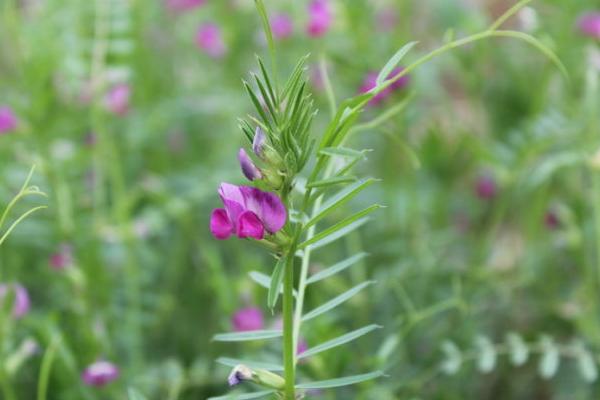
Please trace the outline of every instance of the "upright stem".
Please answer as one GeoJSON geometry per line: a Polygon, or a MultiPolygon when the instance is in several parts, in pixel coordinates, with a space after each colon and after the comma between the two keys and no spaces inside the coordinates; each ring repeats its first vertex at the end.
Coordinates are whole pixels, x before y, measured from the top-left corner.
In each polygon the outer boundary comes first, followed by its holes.
{"type": "Polygon", "coordinates": [[[295,400],[295,357],[294,334],[294,321],[293,316],[294,310],[293,297],[294,275],[293,266],[294,268],[295,244],[291,246],[285,268],[283,302],[283,331],[284,341],[283,356],[284,360],[285,400],[295,400]]]}

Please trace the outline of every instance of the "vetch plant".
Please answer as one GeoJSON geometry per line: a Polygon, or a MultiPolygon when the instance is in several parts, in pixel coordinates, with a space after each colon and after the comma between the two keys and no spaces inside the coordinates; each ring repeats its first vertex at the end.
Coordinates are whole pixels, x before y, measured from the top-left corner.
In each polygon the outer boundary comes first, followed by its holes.
{"type": "MultiPolygon", "coordinates": [[[[381,377],[385,373],[378,371],[315,382],[297,383],[296,370],[299,361],[353,341],[379,328],[375,323],[323,342],[302,352],[297,352],[302,327],[311,320],[331,311],[371,285],[373,281],[364,281],[309,312],[304,309],[306,290],[323,280],[346,270],[363,258],[365,254],[356,254],[310,276],[309,266],[313,250],[327,245],[358,229],[369,221],[370,214],[382,207],[374,204],[332,223],[329,218],[335,215],[355,197],[377,181],[373,178],[359,178],[352,174],[353,169],[365,156],[365,150],[356,150],[346,146],[350,133],[361,130],[356,124],[364,108],[375,99],[406,81],[407,74],[425,62],[456,47],[491,37],[508,37],[523,40],[543,52],[564,72],[564,68],[556,56],[538,41],[524,32],[497,30],[509,17],[531,1],[522,1],[505,13],[487,30],[464,38],[449,42],[401,69],[396,66],[416,43],[412,42],[402,47],[388,62],[374,78],[374,82],[367,91],[344,101],[337,107],[333,92],[328,88],[328,96],[332,111],[332,118],[321,136],[311,136],[311,124],[316,113],[305,77],[306,56],[300,60],[285,83],[280,86],[277,77],[277,61],[273,36],[262,0],[255,0],[269,43],[273,73],[269,73],[262,61],[258,58],[259,74],[253,76],[253,82],[244,84],[256,113],[240,121],[240,127],[252,148],[256,163],[244,148],[237,153],[243,173],[255,186],[238,186],[228,183],[220,184],[219,193],[224,207],[215,209],[211,215],[210,228],[216,239],[226,239],[234,235],[264,246],[273,256],[275,265],[269,277],[256,277],[268,287],[267,305],[274,310],[282,291],[283,330],[275,329],[246,330],[215,335],[215,341],[231,342],[283,338],[283,365],[223,358],[218,361],[234,367],[229,377],[230,386],[252,381],[266,390],[239,396],[226,396],[212,399],[252,399],[275,395],[280,399],[291,400],[304,397],[308,391],[346,386],[381,377]],[[293,281],[299,269],[299,280],[293,281]]],[[[382,122],[392,114],[386,113],[370,125],[382,122]]],[[[326,2],[316,1],[319,6],[326,7],[326,2]]],[[[327,8],[326,19],[328,23],[331,17],[327,8]]]]}

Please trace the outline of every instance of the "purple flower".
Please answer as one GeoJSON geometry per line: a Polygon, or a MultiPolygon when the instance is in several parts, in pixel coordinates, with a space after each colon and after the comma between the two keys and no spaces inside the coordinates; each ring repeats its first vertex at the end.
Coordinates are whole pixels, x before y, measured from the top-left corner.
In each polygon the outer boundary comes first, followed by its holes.
{"type": "Polygon", "coordinates": [[[199,27],[196,36],[196,43],[198,47],[211,57],[216,58],[220,58],[224,56],[226,52],[226,47],[222,37],[220,28],[215,23],[205,23],[199,27]]]}
{"type": "Polygon", "coordinates": [[[129,85],[122,83],[114,86],[110,89],[106,96],[105,103],[108,110],[113,113],[120,116],[126,115],[129,110],[130,100],[131,91],[129,85]]]}
{"type": "Polygon", "coordinates": [[[281,13],[280,14],[276,14],[271,17],[270,22],[273,35],[276,39],[282,40],[287,38],[291,36],[293,32],[293,23],[290,17],[287,14],[281,13]]]}
{"type": "MultiPolygon", "coordinates": [[[[370,105],[375,106],[379,104],[390,96],[395,90],[399,90],[405,87],[408,83],[410,79],[408,75],[404,75],[390,85],[372,98],[369,103],[370,105]]],[[[364,79],[359,89],[359,93],[366,93],[377,86],[376,80],[377,80],[378,73],[374,72],[369,72],[364,79]]],[[[404,67],[397,67],[387,76],[387,80],[391,79],[404,71],[404,67]]]]}
{"type": "Polygon", "coordinates": [[[243,174],[251,181],[262,178],[262,174],[251,159],[243,148],[240,148],[238,155],[238,157],[243,174]]]}
{"type": "Polygon", "coordinates": [[[58,251],[50,256],[50,260],[49,262],[51,267],[56,270],[61,270],[73,264],[72,247],[68,244],[61,244],[58,251]]]}
{"type": "Polygon", "coordinates": [[[0,106],[0,135],[8,133],[15,130],[17,126],[17,119],[13,112],[11,108],[7,106],[0,106]]]}
{"type": "Polygon", "coordinates": [[[216,239],[226,239],[233,234],[241,238],[251,237],[260,240],[264,237],[265,231],[270,234],[277,232],[284,226],[287,218],[287,212],[281,200],[276,194],[262,191],[256,188],[245,186],[237,186],[227,183],[222,183],[219,189],[219,193],[225,207],[213,210],[210,223],[210,230],[216,239]]]}
{"type": "Polygon", "coordinates": [[[309,19],[306,29],[308,35],[312,37],[319,37],[324,35],[329,30],[333,17],[330,5],[328,0],[312,0],[308,7],[309,19]]]}
{"type": "Polygon", "coordinates": [[[475,191],[478,197],[481,199],[489,200],[495,197],[497,193],[497,186],[495,180],[490,175],[479,176],[475,186],[475,191]]]}
{"type": "Polygon", "coordinates": [[[305,339],[300,338],[298,341],[296,351],[296,355],[299,355],[307,351],[308,349],[308,345],[305,339]]]}
{"type": "Polygon", "coordinates": [[[171,10],[175,12],[182,12],[190,10],[203,5],[206,3],[206,0],[166,0],[165,3],[167,7],[171,10]]]}
{"type": "Polygon", "coordinates": [[[18,284],[0,284],[0,306],[2,306],[6,295],[10,293],[12,298],[13,304],[12,314],[15,319],[18,319],[22,317],[27,314],[30,308],[30,301],[28,293],[26,289],[22,285],[18,284]]]}
{"type": "Polygon", "coordinates": [[[263,315],[260,309],[253,307],[249,307],[238,310],[233,316],[232,319],[232,323],[234,331],[238,332],[260,330],[264,328],[264,320],[263,315]]]}
{"type": "Polygon", "coordinates": [[[266,136],[263,130],[259,127],[257,127],[255,131],[255,134],[253,140],[252,147],[254,154],[255,154],[260,158],[264,160],[264,152],[266,140],[266,136]]]}
{"type": "Polygon", "coordinates": [[[550,211],[547,211],[544,217],[544,223],[547,228],[551,230],[554,230],[560,227],[560,219],[557,213],[553,210],[548,210],[550,211]]]}
{"type": "Polygon", "coordinates": [[[600,12],[590,12],[581,16],[578,21],[578,27],[582,34],[596,39],[600,39],[600,12]]]}
{"type": "Polygon", "coordinates": [[[106,361],[97,361],[86,368],[83,372],[81,376],[86,385],[99,387],[103,386],[113,381],[119,377],[119,368],[110,362],[106,361]]]}
{"type": "Polygon", "coordinates": [[[247,367],[243,365],[237,365],[231,372],[228,378],[228,382],[230,386],[234,386],[246,381],[252,380],[253,376],[253,372],[247,367]]]}

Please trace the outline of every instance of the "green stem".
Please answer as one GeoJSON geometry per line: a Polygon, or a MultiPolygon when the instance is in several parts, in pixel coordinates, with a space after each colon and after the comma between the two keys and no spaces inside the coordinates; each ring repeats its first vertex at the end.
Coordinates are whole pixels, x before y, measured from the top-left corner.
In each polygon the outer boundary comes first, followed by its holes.
{"type": "Polygon", "coordinates": [[[294,311],[293,298],[294,274],[294,260],[297,240],[293,242],[295,243],[291,246],[285,268],[283,302],[283,329],[284,343],[283,356],[284,360],[285,400],[295,400],[295,357],[294,334],[294,322],[293,315],[294,311]]]}

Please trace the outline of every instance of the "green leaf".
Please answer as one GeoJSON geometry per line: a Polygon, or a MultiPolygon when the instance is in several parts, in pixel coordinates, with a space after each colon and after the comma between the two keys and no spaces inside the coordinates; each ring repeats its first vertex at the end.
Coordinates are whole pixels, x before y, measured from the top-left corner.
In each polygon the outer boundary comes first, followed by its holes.
{"type": "Polygon", "coordinates": [[[490,339],[484,336],[478,336],[475,342],[478,352],[477,366],[480,372],[485,373],[491,372],[494,368],[496,364],[497,354],[492,342],[491,343],[490,339]]]}
{"type": "Polygon", "coordinates": [[[384,66],[381,70],[376,80],[376,85],[379,86],[383,84],[387,80],[389,75],[398,64],[401,60],[418,42],[414,41],[408,43],[398,50],[389,60],[384,66]]]}
{"type": "Polygon", "coordinates": [[[223,333],[213,336],[213,341],[230,342],[248,341],[257,340],[261,340],[282,337],[282,331],[278,330],[257,330],[255,331],[235,332],[227,333],[223,333]]]}
{"type": "Polygon", "coordinates": [[[219,357],[216,362],[225,366],[234,367],[241,364],[245,365],[253,369],[263,369],[269,371],[273,371],[278,372],[284,370],[283,366],[277,364],[257,361],[253,361],[237,359],[225,357],[219,357]]]}
{"type": "Polygon", "coordinates": [[[318,272],[307,279],[306,284],[310,284],[314,283],[338,273],[353,265],[367,256],[367,253],[362,252],[348,258],[337,263],[330,267],[318,272]]]}
{"type": "Polygon", "coordinates": [[[377,329],[382,327],[378,325],[373,324],[348,333],[333,339],[311,348],[298,355],[299,360],[300,359],[309,357],[330,349],[347,343],[356,339],[377,329]]]}
{"type": "Polygon", "coordinates": [[[147,400],[147,398],[134,388],[128,388],[128,399],[131,400],[147,400]]]}
{"type": "Polygon", "coordinates": [[[319,381],[302,384],[297,385],[296,388],[301,389],[319,389],[332,388],[351,385],[370,380],[378,378],[384,376],[384,374],[381,370],[369,373],[339,378],[329,380],[319,381]]]}
{"type": "Polygon", "coordinates": [[[329,178],[317,181],[307,183],[306,187],[311,188],[325,188],[331,186],[348,183],[354,182],[358,179],[354,176],[343,175],[345,176],[336,176],[329,178]]]}
{"type": "Polygon", "coordinates": [[[373,205],[348,217],[328,228],[320,232],[310,239],[300,244],[297,248],[301,249],[309,245],[313,245],[314,248],[321,247],[349,233],[358,228],[368,221],[367,215],[382,207],[379,205],[373,205]]]}
{"type": "Polygon", "coordinates": [[[529,353],[529,349],[525,342],[519,334],[513,333],[509,333],[507,336],[507,343],[509,350],[511,363],[516,366],[520,366],[526,363],[528,359],[529,353]]]}
{"type": "Polygon", "coordinates": [[[574,350],[579,371],[583,379],[588,383],[593,383],[597,380],[598,376],[598,371],[596,363],[593,356],[584,346],[580,341],[576,341],[574,345],[574,350]]]}
{"type": "Polygon", "coordinates": [[[553,377],[556,373],[559,367],[560,363],[560,355],[558,349],[555,345],[553,340],[549,336],[544,336],[541,340],[541,345],[543,352],[539,363],[538,370],[541,376],[545,379],[549,379],[553,377]]]}
{"type": "Polygon", "coordinates": [[[251,393],[241,394],[233,394],[224,396],[214,397],[209,398],[206,400],[249,400],[262,398],[273,394],[276,391],[270,390],[266,391],[263,391],[251,393]]]}
{"type": "Polygon", "coordinates": [[[306,229],[315,224],[335,210],[345,204],[363,190],[375,182],[376,180],[372,178],[362,179],[354,183],[343,189],[326,201],[321,208],[320,212],[309,221],[303,228],[306,229]]]}
{"type": "Polygon", "coordinates": [[[365,288],[375,281],[368,281],[360,284],[352,288],[331,300],[324,304],[314,309],[303,316],[302,319],[303,322],[307,321],[320,315],[333,309],[339,305],[346,301],[365,288]]]}
{"type": "Polygon", "coordinates": [[[270,280],[268,295],[268,307],[272,310],[277,303],[278,297],[283,285],[282,286],[283,278],[284,274],[283,273],[286,266],[287,257],[281,257],[277,262],[270,280]]]}
{"type": "MultiPolygon", "coordinates": [[[[271,284],[271,277],[268,276],[258,271],[250,271],[249,275],[252,280],[261,286],[267,289],[269,289],[271,284]]],[[[283,291],[283,285],[280,285],[280,293],[284,292],[283,291]]],[[[293,295],[295,297],[297,296],[297,292],[294,288],[293,295]]]]}

